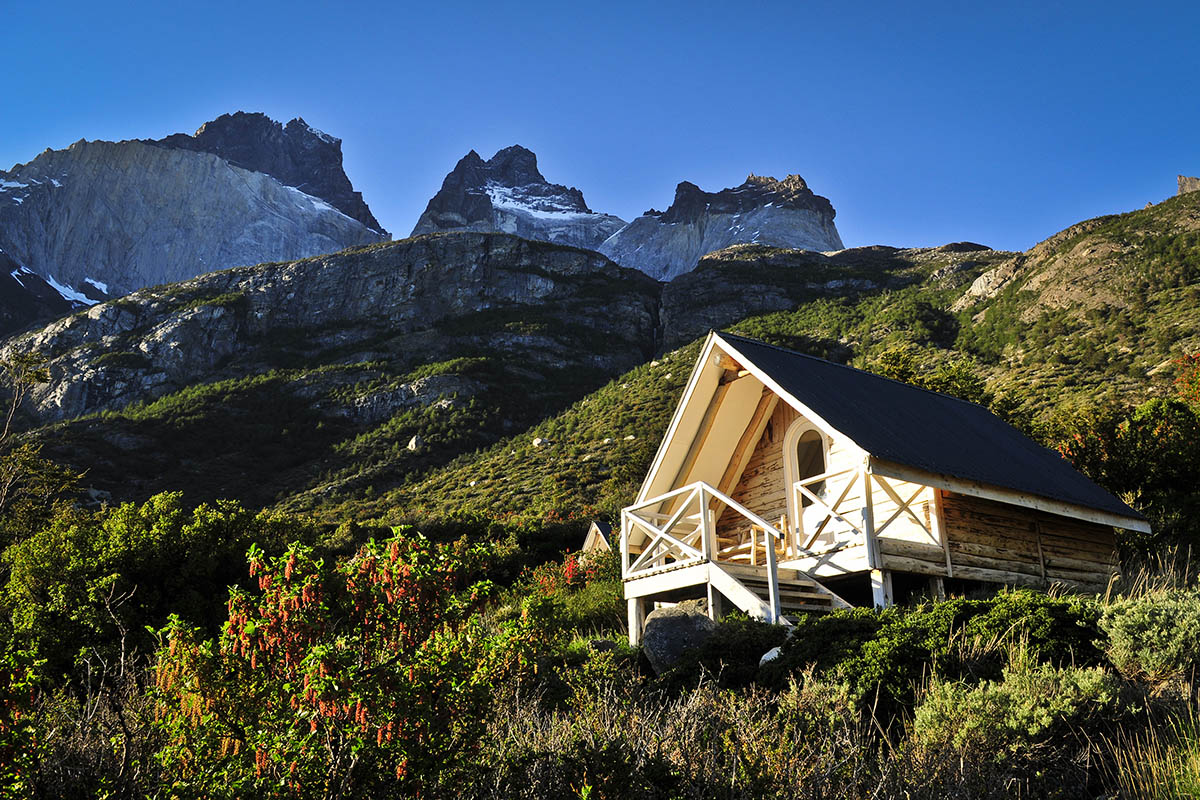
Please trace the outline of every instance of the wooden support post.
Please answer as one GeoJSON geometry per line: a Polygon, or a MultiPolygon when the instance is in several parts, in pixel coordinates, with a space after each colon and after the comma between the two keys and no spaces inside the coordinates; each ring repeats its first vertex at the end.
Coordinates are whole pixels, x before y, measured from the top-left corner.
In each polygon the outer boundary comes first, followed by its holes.
{"type": "Polygon", "coordinates": [[[1041,521],[1035,520],[1033,524],[1034,528],[1034,534],[1036,540],[1040,571],[1040,575],[1044,586],[1047,581],[1045,556],[1043,550],[1043,537],[1041,521]]]}
{"type": "Polygon", "coordinates": [[[861,471],[863,492],[862,529],[865,534],[873,604],[877,608],[884,608],[892,605],[894,601],[892,587],[891,571],[882,569],[883,563],[874,525],[873,504],[873,482],[868,462],[861,471]]]}
{"type": "Polygon", "coordinates": [[[774,543],[770,533],[764,530],[766,560],[769,596],[769,602],[771,609],[769,622],[773,624],[778,623],[782,615],[779,585],[779,580],[774,543]]]}
{"type": "Polygon", "coordinates": [[[872,569],[870,575],[873,604],[875,608],[885,608],[893,605],[894,601],[891,570],[872,569]]]}
{"type": "Polygon", "coordinates": [[[861,472],[863,496],[863,505],[861,511],[861,528],[865,536],[868,564],[871,569],[879,569],[882,565],[882,560],[875,532],[873,516],[873,489],[870,471],[869,473],[865,465],[861,472]]]}
{"type": "Polygon", "coordinates": [[[954,573],[945,521],[943,499],[943,490],[931,487],[932,497],[931,514],[930,518],[932,530],[943,550],[946,564],[947,577],[954,578],[954,573]]]}
{"type": "Polygon", "coordinates": [[[941,601],[946,599],[945,583],[943,578],[939,576],[933,576],[929,578],[930,591],[934,600],[941,601]]]}
{"type": "Polygon", "coordinates": [[[709,618],[715,622],[719,622],[725,613],[724,606],[723,597],[710,581],[707,585],[707,592],[708,614],[709,618]]]}
{"type": "Polygon", "coordinates": [[[640,643],[645,621],[646,611],[646,601],[643,597],[627,599],[628,627],[628,635],[630,647],[637,647],[640,643]]]}

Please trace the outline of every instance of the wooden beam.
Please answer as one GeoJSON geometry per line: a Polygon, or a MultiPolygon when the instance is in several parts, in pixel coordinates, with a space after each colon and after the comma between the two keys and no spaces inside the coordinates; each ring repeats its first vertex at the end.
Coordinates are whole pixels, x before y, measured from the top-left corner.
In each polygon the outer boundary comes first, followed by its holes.
{"type": "Polygon", "coordinates": [[[719,409],[732,383],[721,383],[716,388],[685,457],[671,485],[677,487],[685,484],[713,427],[719,409]]]}
{"type": "Polygon", "coordinates": [[[1042,529],[1040,521],[1035,520],[1033,523],[1034,529],[1034,533],[1037,545],[1037,551],[1041,576],[1044,582],[1046,579],[1046,560],[1043,552],[1042,539],[1042,529]]]}
{"type": "Polygon", "coordinates": [[[1034,509],[1048,513],[1138,532],[1151,533],[1151,528],[1146,521],[1043,497],[1029,493],[934,473],[871,457],[871,467],[874,472],[888,477],[943,489],[961,494],[1034,509]]]}
{"type": "Polygon", "coordinates": [[[758,442],[761,438],[778,402],[778,397],[765,387],[750,420],[731,454],[726,468],[717,486],[718,490],[724,494],[732,494],[748,463],[758,442]]]}
{"type": "Polygon", "coordinates": [[[931,524],[934,533],[944,553],[947,577],[954,578],[954,572],[945,522],[945,515],[942,492],[940,488],[929,487],[932,494],[931,519],[931,524]]]}
{"type": "Polygon", "coordinates": [[[744,368],[732,357],[722,352],[716,352],[713,357],[713,361],[715,365],[722,369],[732,371],[736,373],[743,371],[744,368]]]}

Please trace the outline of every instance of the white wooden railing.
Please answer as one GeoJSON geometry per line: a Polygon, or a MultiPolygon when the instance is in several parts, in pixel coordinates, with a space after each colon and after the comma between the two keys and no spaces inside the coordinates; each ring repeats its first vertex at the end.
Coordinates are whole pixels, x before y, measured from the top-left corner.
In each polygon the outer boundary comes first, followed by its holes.
{"type": "Polygon", "coordinates": [[[762,533],[771,607],[779,613],[779,582],[776,561],[776,545],[787,540],[782,531],[729,496],[701,480],[622,510],[621,557],[623,579],[628,581],[678,569],[721,560],[716,527],[724,509],[728,508],[749,522],[752,539],[762,533]]]}
{"type": "Polygon", "coordinates": [[[832,545],[867,536],[862,524],[862,494],[854,495],[854,488],[863,473],[859,468],[854,467],[822,473],[796,482],[792,487],[794,508],[799,510],[798,549],[802,552],[812,551],[824,534],[823,544],[832,545]],[[851,497],[859,501],[851,506],[851,497]],[[822,483],[827,484],[818,490],[817,485],[822,483]]]}

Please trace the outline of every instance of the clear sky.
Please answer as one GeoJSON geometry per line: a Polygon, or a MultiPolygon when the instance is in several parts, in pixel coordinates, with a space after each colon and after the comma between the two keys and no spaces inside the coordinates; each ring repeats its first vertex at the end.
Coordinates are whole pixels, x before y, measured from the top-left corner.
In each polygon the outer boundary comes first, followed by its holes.
{"type": "Polygon", "coordinates": [[[923,246],[968,239],[1000,248],[1023,249],[1082,218],[1134,209],[1174,194],[1176,173],[1200,174],[1200,2],[806,2],[727,2],[477,3],[436,0],[417,3],[289,2],[115,3],[0,0],[4,46],[0,50],[0,163],[4,168],[79,139],[153,138],[194,128],[225,111],[258,110],[284,122],[295,115],[342,139],[347,172],[381,222],[398,237],[407,234],[446,173],[472,147],[485,157],[514,142],[533,149],[548,180],[581,187],[591,208],[632,218],[651,206],[664,209],[681,179],[713,191],[740,183],[747,174],[800,174],[838,209],[837,224],[847,245],[923,246]]]}

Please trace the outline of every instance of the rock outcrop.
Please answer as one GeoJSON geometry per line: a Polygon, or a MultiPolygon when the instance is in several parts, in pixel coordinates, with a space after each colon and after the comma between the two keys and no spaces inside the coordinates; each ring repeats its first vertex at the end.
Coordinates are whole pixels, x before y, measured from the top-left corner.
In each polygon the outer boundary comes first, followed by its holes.
{"type": "Polygon", "coordinates": [[[499,151],[486,162],[472,149],[445,178],[441,190],[431,199],[411,235],[452,230],[511,233],[524,238],[593,249],[626,224],[616,216],[590,211],[580,190],[547,182],[537,168],[536,155],[524,147],[515,145],[499,151]]]}
{"type": "MultiPolygon", "coordinates": [[[[198,382],[268,371],[280,365],[271,359],[284,347],[292,364],[350,364],[399,359],[412,350],[429,362],[452,340],[467,350],[509,351],[552,368],[577,365],[611,374],[630,368],[653,354],[659,286],[640,273],[620,268],[599,254],[494,234],[461,233],[426,236],[292,262],[226,270],[99,304],[6,343],[5,347],[42,353],[50,358],[51,381],[30,393],[30,409],[48,422],[152,399],[198,382]],[[604,351],[581,353],[575,343],[581,338],[605,340],[604,351]],[[537,317],[541,325],[507,323],[537,317]]],[[[399,385],[378,395],[368,394],[348,406],[347,414],[370,421],[409,403],[425,403],[434,393],[475,391],[467,381],[448,389],[445,380],[399,385]]]]}
{"type": "Polygon", "coordinates": [[[42,278],[16,262],[0,249],[0,336],[9,335],[32,325],[68,313],[82,304],[66,298],[42,278]]]}
{"type": "Polygon", "coordinates": [[[313,128],[299,116],[284,125],[260,113],[239,112],[226,114],[201,126],[194,135],[175,134],[153,143],[172,148],[211,153],[241,168],[270,175],[283,184],[320,199],[378,233],[386,234],[344,172],[340,139],[313,128]]]}
{"type": "Polygon", "coordinates": [[[778,247],[822,251],[841,250],[843,245],[834,223],[835,211],[829,200],[813,193],[800,175],[790,175],[782,181],[751,174],[741,186],[715,193],[704,192],[694,184],[685,182],[678,184],[673,204],[664,212],[649,211],[603,242],[599,250],[623,266],[640,269],[658,280],[667,281],[694,268],[703,255],[737,244],[754,243],[778,247]]]}
{"type": "Polygon", "coordinates": [[[105,286],[110,297],[232,266],[300,258],[379,241],[385,237],[318,198],[283,184],[268,174],[242,169],[215,155],[132,141],[116,143],[79,141],[64,150],[46,151],[29,163],[0,174],[0,246],[24,267],[78,294],[86,284],[105,286]]]}
{"type": "Polygon", "coordinates": [[[717,631],[717,624],[707,617],[705,600],[692,600],[654,610],[646,617],[642,642],[642,648],[656,674],[661,674],[677,662],[687,650],[702,646],[717,631]]]}
{"type": "Polygon", "coordinates": [[[1177,175],[1177,195],[1181,195],[1192,192],[1200,191],[1200,177],[1193,177],[1177,175]]]}

